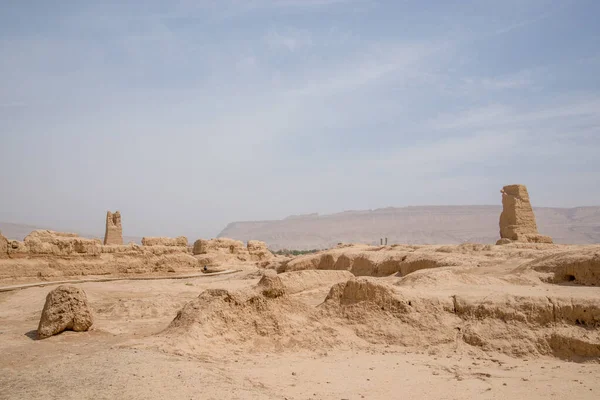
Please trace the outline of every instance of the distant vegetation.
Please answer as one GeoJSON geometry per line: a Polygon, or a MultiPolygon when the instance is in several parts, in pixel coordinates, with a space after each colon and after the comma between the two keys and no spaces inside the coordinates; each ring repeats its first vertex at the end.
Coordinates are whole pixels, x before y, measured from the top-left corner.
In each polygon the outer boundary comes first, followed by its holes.
{"type": "Polygon", "coordinates": [[[295,256],[309,254],[315,253],[321,250],[316,249],[306,250],[295,250],[284,249],[276,251],[272,251],[272,253],[278,255],[291,256],[295,256]]]}

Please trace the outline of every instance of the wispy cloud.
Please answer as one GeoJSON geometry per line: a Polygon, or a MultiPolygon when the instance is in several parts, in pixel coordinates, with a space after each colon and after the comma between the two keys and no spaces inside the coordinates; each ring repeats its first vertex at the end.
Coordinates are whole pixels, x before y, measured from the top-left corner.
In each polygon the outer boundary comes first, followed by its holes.
{"type": "Polygon", "coordinates": [[[309,32],[296,29],[288,29],[283,33],[273,29],[269,31],[265,38],[266,41],[269,47],[273,49],[278,49],[283,48],[293,52],[297,49],[312,46],[313,42],[311,35],[309,32]]]}
{"type": "Polygon", "coordinates": [[[547,0],[535,0],[537,1],[523,2],[506,2],[507,6],[517,11],[516,14],[520,17],[495,29],[491,34],[494,35],[501,35],[513,32],[542,22],[547,19],[563,12],[575,4],[575,0],[566,0],[558,2],[547,0]],[[532,11],[529,12],[529,5],[532,11]]]}
{"type": "Polygon", "coordinates": [[[485,77],[480,78],[468,77],[463,79],[463,81],[468,88],[477,88],[485,90],[497,90],[518,89],[531,86],[533,85],[534,81],[530,74],[525,74],[521,73],[513,76],[485,77]]]}
{"type": "Polygon", "coordinates": [[[287,92],[291,95],[312,96],[327,96],[333,94],[343,94],[348,91],[367,86],[380,85],[387,79],[393,80],[397,83],[401,80],[415,80],[427,76],[429,69],[429,62],[436,58],[436,53],[445,46],[437,42],[400,42],[374,45],[368,42],[360,44],[360,50],[340,63],[330,64],[316,64],[311,66],[312,73],[304,76],[303,80],[295,83],[296,86],[287,92]]]}
{"type": "Polygon", "coordinates": [[[539,126],[543,123],[553,123],[558,120],[565,124],[570,118],[577,117],[580,121],[584,118],[592,118],[595,123],[600,124],[600,98],[596,97],[575,99],[567,97],[562,99],[563,103],[534,107],[530,107],[526,110],[519,109],[505,105],[499,104],[469,109],[459,113],[440,116],[434,119],[430,124],[431,129],[448,130],[486,128],[499,128],[507,125],[516,126],[539,126]]]}

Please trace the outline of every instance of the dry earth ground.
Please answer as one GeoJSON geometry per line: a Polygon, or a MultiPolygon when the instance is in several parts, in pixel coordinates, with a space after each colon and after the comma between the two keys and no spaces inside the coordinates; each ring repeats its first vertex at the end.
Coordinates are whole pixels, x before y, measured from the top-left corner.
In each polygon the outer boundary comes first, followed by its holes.
{"type": "MultiPolygon", "coordinates": [[[[213,310],[216,319],[207,320],[204,326],[180,335],[167,329],[180,309],[207,289],[226,289],[232,293],[252,290],[262,277],[258,271],[247,270],[236,274],[178,280],[128,281],[82,283],[75,285],[85,291],[96,318],[92,331],[82,333],[68,332],[43,340],[36,340],[36,329],[46,295],[54,286],[29,288],[0,294],[0,398],[123,399],[377,399],[404,398],[441,399],[496,399],[517,398],[540,399],[556,398],[597,399],[600,395],[600,365],[595,357],[573,361],[545,355],[508,356],[506,352],[472,346],[460,340],[429,346],[418,341],[403,347],[393,342],[407,325],[384,327],[391,319],[366,321],[366,325],[345,324],[341,318],[306,319],[313,325],[324,329],[299,331],[299,346],[288,348],[275,346],[268,335],[263,338],[251,329],[239,332],[239,336],[221,335],[218,329],[222,319],[236,329],[235,308],[213,310]],[[387,330],[392,337],[387,341],[380,335],[387,330]],[[369,338],[370,322],[375,340],[369,338]],[[305,337],[312,332],[316,340],[305,337]]],[[[531,260],[510,259],[486,267],[442,267],[415,272],[402,277],[367,278],[399,288],[414,299],[425,299],[431,295],[442,297],[452,295],[491,298],[506,296],[569,296],[600,303],[599,287],[546,284],[527,272],[513,278],[516,268],[531,260]]],[[[304,311],[288,316],[295,330],[294,318],[304,316],[324,301],[335,281],[345,280],[347,275],[321,279],[307,278],[283,299],[265,300],[265,307],[293,306],[304,311]]],[[[266,328],[286,332],[288,320],[283,319],[266,328]]],[[[250,324],[264,315],[260,313],[250,318],[250,324]]]]}

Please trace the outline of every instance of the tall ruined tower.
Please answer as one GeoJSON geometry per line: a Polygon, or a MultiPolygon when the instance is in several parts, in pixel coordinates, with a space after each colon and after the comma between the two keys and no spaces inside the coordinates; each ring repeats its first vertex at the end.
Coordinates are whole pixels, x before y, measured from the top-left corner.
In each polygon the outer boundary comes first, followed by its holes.
{"type": "Polygon", "coordinates": [[[108,210],[106,220],[106,228],[104,241],[104,245],[122,245],[123,243],[121,216],[119,211],[116,211],[114,214],[109,211],[108,210]]]}
{"type": "Polygon", "coordinates": [[[505,187],[501,190],[502,196],[503,211],[500,216],[500,239],[497,244],[505,244],[513,241],[535,243],[552,243],[552,239],[548,236],[540,235],[538,231],[535,216],[530,201],[529,195],[527,189],[524,185],[510,185],[505,187]]]}

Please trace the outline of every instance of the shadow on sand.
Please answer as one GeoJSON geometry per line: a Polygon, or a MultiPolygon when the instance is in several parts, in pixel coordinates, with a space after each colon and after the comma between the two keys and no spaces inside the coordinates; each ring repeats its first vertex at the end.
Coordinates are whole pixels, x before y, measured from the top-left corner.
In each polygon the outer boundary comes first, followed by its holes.
{"type": "Polygon", "coordinates": [[[37,332],[37,330],[32,330],[30,331],[25,333],[25,336],[29,337],[32,340],[39,340],[37,332]]]}

